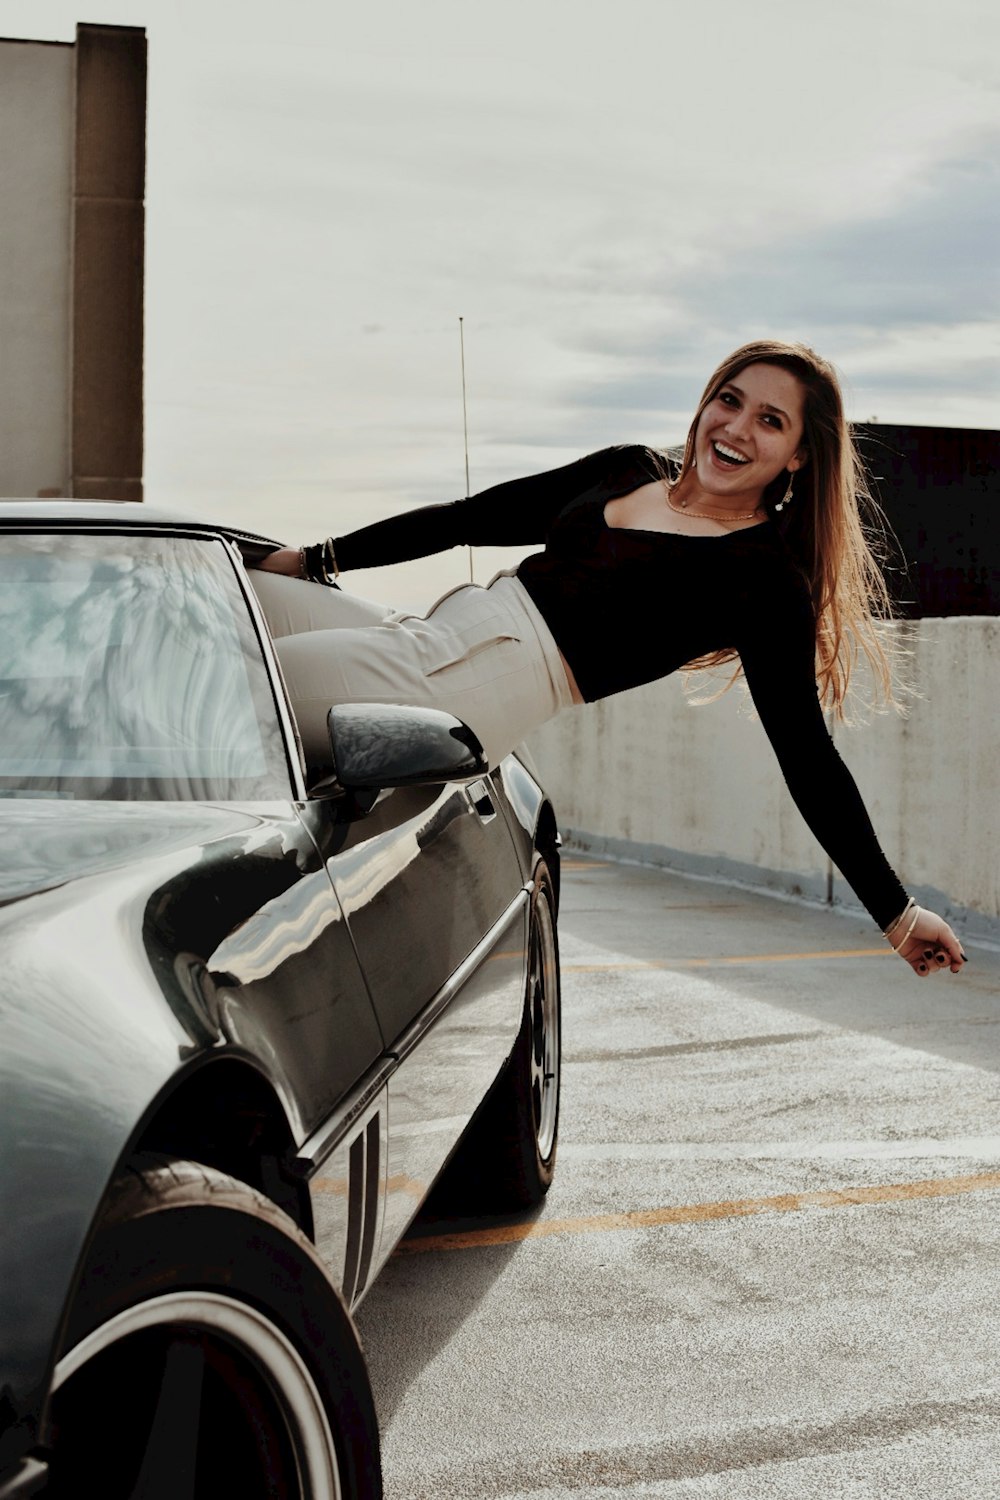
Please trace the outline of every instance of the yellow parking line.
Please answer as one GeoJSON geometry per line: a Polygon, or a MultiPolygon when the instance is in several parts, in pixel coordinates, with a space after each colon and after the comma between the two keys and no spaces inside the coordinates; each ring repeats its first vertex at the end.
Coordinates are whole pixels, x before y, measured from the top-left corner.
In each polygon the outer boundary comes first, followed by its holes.
{"type": "Polygon", "coordinates": [[[1000,1188],[1000,1170],[943,1179],[784,1194],[763,1198],[752,1198],[575,1218],[542,1220],[536,1222],[495,1226],[474,1231],[415,1238],[403,1242],[396,1253],[420,1253],[437,1250],[458,1250],[512,1243],[541,1237],[697,1223],[750,1215],[793,1212],[811,1208],[835,1208],[954,1196],[990,1188],[1000,1188]]]}
{"type": "Polygon", "coordinates": [[[701,967],[719,965],[735,965],[792,961],[812,961],[835,958],[892,957],[892,951],[887,948],[861,948],[857,949],[745,955],[720,955],[708,957],[680,958],[673,960],[632,961],[609,963],[561,963],[562,972],[626,971],[683,967],[701,967]]]}

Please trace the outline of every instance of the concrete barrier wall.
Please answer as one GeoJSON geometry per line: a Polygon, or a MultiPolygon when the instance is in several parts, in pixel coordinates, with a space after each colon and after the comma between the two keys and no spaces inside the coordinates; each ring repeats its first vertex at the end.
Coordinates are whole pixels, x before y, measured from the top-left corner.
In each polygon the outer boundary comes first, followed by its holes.
{"type": "MultiPolygon", "coordinates": [[[[564,836],[583,847],[854,907],[856,899],[810,834],[785,787],[771,749],[741,685],[711,704],[693,707],[676,677],[562,715],[536,733],[527,744],[555,804],[564,836]]],[[[881,713],[861,727],[831,729],[838,749],[855,776],[887,856],[916,898],[957,919],[965,936],[1000,939],[1000,757],[1000,618],[962,618],[900,623],[886,628],[909,650],[908,675],[919,696],[911,700],[907,717],[881,713]]]]}

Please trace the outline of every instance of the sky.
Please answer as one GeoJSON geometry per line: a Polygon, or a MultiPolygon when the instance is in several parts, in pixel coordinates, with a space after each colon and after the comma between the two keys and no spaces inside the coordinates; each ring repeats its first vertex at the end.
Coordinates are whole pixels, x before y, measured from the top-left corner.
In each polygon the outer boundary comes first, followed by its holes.
{"type": "MultiPolygon", "coordinates": [[[[473,0],[84,0],[0,0],[0,35],[72,41],[77,21],[145,26],[149,42],[146,263],[146,500],[223,519],[298,545],[408,508],[465,494],[459,316],[464,320],[471,489],[547,468],[612,442],[678,442],[710,371],[734,346],[763,335],[806,341],[839,366],[852,418],[974,427],[1000,427],[1000,6],[984,0],[506,0],[486,6],[473,0]]],[[[357,576],[350,588],[410,608],[468,577],[468,557],[459,552],[357,576]]],[[[477,582],[520,554],[491,549],[475,556],[477,582]]]]}

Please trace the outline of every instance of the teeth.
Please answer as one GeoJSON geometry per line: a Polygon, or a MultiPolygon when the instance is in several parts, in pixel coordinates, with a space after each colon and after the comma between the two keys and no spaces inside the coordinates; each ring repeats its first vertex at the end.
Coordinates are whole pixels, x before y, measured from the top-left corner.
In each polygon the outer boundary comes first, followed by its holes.
{"type": "Polygon", "coordinates": [[[750,461],[738,452],[718,442],[714,442],[714,446],[717,452],[723,457],[735,462],[742,463],[746,463],[750,461]]]}

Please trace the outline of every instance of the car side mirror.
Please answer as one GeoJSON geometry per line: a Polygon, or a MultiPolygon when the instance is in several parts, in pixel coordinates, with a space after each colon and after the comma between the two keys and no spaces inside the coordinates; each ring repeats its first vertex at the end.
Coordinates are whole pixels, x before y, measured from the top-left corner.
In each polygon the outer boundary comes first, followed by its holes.
{"type": "Polygon", "coordinates": [[[309,789],[311,797],[329,797],[350,793],[378,792],[387,788],[471,781],[487,773],[490,768],[483,748],[474,731],[457,718],[439,709],[389,704],[334,704],[328,715],[333,771],[309,789]]]}

